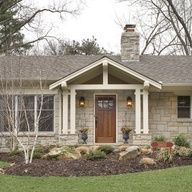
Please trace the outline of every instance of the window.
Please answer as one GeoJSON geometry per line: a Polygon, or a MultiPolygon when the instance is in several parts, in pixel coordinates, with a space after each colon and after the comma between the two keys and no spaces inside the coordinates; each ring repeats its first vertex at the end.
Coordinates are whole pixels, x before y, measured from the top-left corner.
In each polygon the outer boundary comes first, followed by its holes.
{"type": "Polygon", "coordinates": [[[37,104],[38,102],[38,112],[37,114],[38,116],[40,112],[41,114],[40,113],[39,126],[39,131],[53,131],[53,121],[54,117],[53,119],[54,112],[53,114],[54,110],[54,97],[52,96],[43,96],[43,99],[40,95],[38,98],[37,104]]]}
{"type": "Polygon", "coordinates": [[[53,131],[54,111],[54,96],[52,95],[42,95],[44,96],[36,95],[20,95],[18,96],[0,96],[0,131],[4,131],[5,132],[11,130],[11,126],[17,127],[20,132],[31,131],[32,133],[35,129],[35,123],[39,124],[38,125],[38,131],[53,131]],[[39,117],[39,122],[38,120],[39,117]]]}
{"type": "Polygon", "coordinates": [[[35,96],[30,96],[32,95],[26,96],[27,95],[23,95],[21,96],[17,96],[18,100],[18,110],[17,117],[18,127],[19,131],[34,131],[34,115],[35,117],[34,108],[35,103],[34,100],[35,96]]]}
{"type": "Polygon", "coordinates": [[[15,120],[15,114],[14,109],[15,101],[15,97],[10,95],[11,96],[7,96],[1,95],[0,98],[0,131],[7,132],[11,130],[12,130],[12,125],[14,124],[15,120]]]}
{"type": "Polygon", "coordinates": [[[189,96],[178,96],[177,102],[178,106],[177,104],[178,112],[178,118],[189,118],[191,117],[190,112],[191,114],[191,97],[189,96]]]}

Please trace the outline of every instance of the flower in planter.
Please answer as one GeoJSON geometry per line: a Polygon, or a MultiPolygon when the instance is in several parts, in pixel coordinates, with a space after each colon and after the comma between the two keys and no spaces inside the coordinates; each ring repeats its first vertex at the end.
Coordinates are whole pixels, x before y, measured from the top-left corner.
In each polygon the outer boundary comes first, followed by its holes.
{"type": "Polygon", "coordinates": [[[133,130],[127,126],[125,126],[121,128],[122,133],[124,134],[128,134],[133,130]]]}
{"type": "Polygon", "coordinates": [[[87,128],[82,128],[78,131],[81,133],[86,133],[87,134],[89,129],[87,128]]]}

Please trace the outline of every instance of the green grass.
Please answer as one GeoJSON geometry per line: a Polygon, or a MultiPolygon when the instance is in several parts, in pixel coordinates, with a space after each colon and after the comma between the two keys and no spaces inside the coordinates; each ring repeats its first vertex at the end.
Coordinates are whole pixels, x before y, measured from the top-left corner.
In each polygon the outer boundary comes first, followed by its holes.
{"type": "Polygon", "coordinates": [[[9,163],[1,161],[0,162],[0,168],[4,168],[9,166],[9,163]]]}
{"type": "Polygon", "coordinates": [[[16,176],[0,175],[0,191],[5,192],[61,192],[118,192],[156,192],[192,192],[192,166],[187,166],[185,167],[174,168],[163,170],[153,171],[140,173],[136,173],[123,175],[114,176],[96,177],[73,177],[69,178],[65,177],[22,177],[16,176]]]}

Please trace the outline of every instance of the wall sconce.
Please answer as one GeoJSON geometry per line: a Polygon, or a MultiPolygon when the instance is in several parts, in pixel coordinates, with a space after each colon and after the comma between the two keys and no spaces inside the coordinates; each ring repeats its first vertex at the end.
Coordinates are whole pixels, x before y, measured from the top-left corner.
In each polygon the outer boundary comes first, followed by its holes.
{"type": "Polygon", "coordinates": [[[84,107],[85,105],[85,99],[82,95],[82,97],[80,97],[79,102],[79,107],[84,107]]]}
{"type": "Polygon", "coordinates": [[[133,104],[133,101],[131,97],[129,97],[131,96],[127,97],[127,106],[128,108],[132,108],[133,104]]]}

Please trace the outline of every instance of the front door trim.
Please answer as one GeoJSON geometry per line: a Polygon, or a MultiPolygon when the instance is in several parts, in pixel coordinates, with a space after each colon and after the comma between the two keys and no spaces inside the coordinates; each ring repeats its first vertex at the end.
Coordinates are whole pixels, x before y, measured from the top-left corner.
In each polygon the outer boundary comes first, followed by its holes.
{"type": "Polygon", "coordinates": [[[94,123],[93,122],[94,126],[94,132],[93,134],[94,138],[94,144],[103,144],[101,143],[96,143],[95,141],[96,141],[95,126],[95,116],[96,116],[95,112],[96,108],[95,110],[95,104],[96,96],[102,95],[106,96],[104,95],[108,96],[115,95],[116,97],[116,126],[115,124],[116,128],[115,126],[116,132],[116,139],[115,143],[111,143],[113,144],[117,144],[118,142],[118,95],[117,93],[105,92],[106,93],[97,92],[99,93],[95,92],[94,95],[94,119],[93,117],[94,123]]]}

